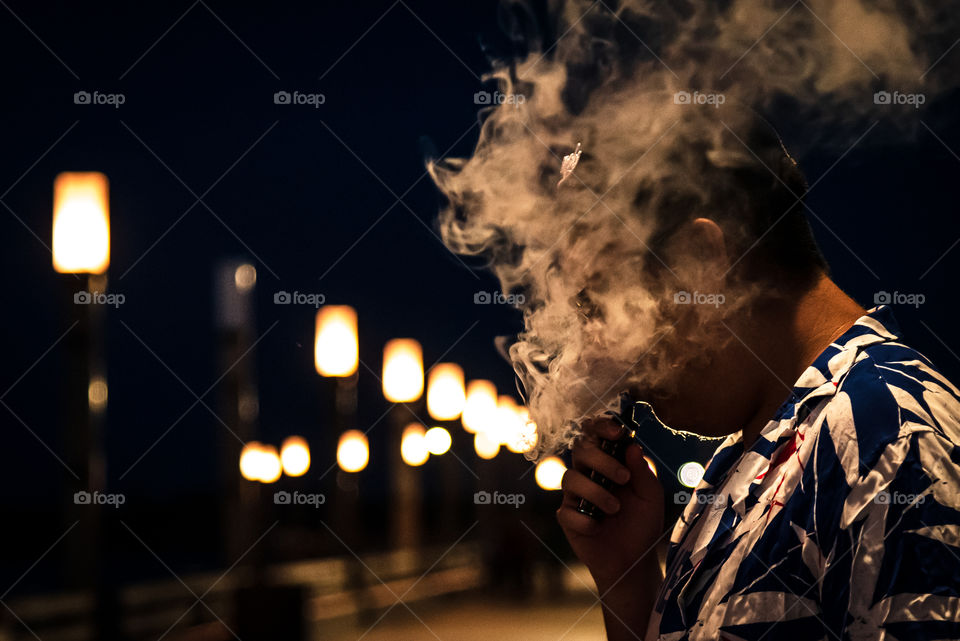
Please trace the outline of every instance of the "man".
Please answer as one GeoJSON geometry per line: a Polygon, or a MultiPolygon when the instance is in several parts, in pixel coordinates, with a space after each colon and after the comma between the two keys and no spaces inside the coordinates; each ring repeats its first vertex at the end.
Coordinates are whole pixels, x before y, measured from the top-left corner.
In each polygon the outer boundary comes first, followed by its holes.
{"type": "Polygon", "coordinates": [[[670,390],[631,385],[634,396],[649,401],[666,425],[711,437],[724,437],[671,536],[664,577],[655,550],[664,533],[663,492],[637,444],[627,448],[625,466],[598,448],[597,438],[618,438],[620,427],[603,417],[584,423],[584,435],[573,448],[573,466],[563,478],[564,499],[556,515],[574,551],[592,573],[602,599],[608,639],[960,639],[960,392],[923,356],[904,343],[889,306],[866,311],[833,283],[799,206],[778,218],[777,191],[797,192],[799,171],[781,148],[783,169],[770,186],[746,185],[758,204],[754,213],[720,207],[666,229],[652,246],[670,270],[675,248],[691,249],[721,293],[733,278],[765,284],[771,295],[753,297],[733,314],[697,320],[730,339],[696,347],[703,358],[682,361],[670,390]],[[582,496],[600,507],[606,517],[595,521],[575,509],[582,496]],[[593,469],[616,482],[610,492],[586,478],[593,469]],[[759,220],[743,261],[742,227],[759,220]]]}

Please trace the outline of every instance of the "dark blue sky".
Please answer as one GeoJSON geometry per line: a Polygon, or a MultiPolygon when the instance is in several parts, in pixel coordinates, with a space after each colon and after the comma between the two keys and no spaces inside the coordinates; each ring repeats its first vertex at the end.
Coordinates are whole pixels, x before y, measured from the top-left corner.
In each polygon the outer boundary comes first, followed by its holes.
{"type": "MultiPolygon", "coordinates": [[[[362,359],[379,374],[381,345],[392,336],[414,336],[423,343],[428,364],[456,343],[444,359],[462,362],[469,377],[494,378],[502,390],[512,387],[512,372],[494,351],[492,337],[516,330],[517,315],[502,307],[473,305],[474,291],[497,289],[490,275],[472,272],[446,251],[432,230],[440,201],[424,171],[424,148],[466,156],[477,139],[475,93],[488,66],[479,43],[498,39],[496,2],[411,2],[403,3],[193,3],[12,3],[0,13],[3,73],[0,237],[6,277],[0,386],[11,409],[52,449],[58,452],[58,396],[65,353],[56,347],[37,361],[67,328],[64,277],[53,273],[49,252],[53,177],[63,170],[99,170],[111,177],[112,243],[111,287],[128,301],[107,318],[110,402],[107,430],[112,484],[194,401],[192,394],[130,334],[134,332],[198,395],[219,377],[213,322],[213,270],[222,259],[250,259],[257,267],[257,334],[271,328],[256,350],[264,438],[275,443],[289,433],[319,434],[322,414],[312,362],[313,309],[272,305],[275,290],[323,293],[331,303],[351,304],[359,310],[362,359]],[[124,94],[122,107],[73,104],[76,91],[124,94]],[[273,104],[276,91],[324,94],[322,107],[273,104]]],[[[924,307],[896,309],[909,338],[955,379],[960,378],[960,345],[954,336],[960,249],[949,251],[960,234],[955,194],[960,138],[956,94],[935,99],[912,137],[880,127],[838,164],[810,195],[809,205],[829,226],[813,223],[839,283],[868,307],[876,290],[923,293],[924,307]]],[[[123,491],[159,497],[211,490],[213,452],[219,427],[204,409],[196,406],[123,480],[123,491]]],[[[61,466],[25,427],[0,407],[5,445],[6,499],[19,503],[56,495],[61,466]]],[[[361,423],[377,418],[385,408],[374,378],[361,369],[361,423]]],[[[827,154],[800,160],[813,182],[838,159],[827,154]]],[[[782,123],[787,142],[804,138],[802,123],[782,123]]],[[[324,469],[333,453],[315,452],[324,469]]]]}

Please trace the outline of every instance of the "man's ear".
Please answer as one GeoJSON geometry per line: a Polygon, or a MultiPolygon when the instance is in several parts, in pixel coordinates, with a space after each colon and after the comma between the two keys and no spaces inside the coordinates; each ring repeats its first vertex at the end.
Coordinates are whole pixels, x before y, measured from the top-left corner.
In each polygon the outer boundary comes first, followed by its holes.
{"type": "Polygon", "coordinates": [[[670,242],[670,250],[671,262],[684,287],[694,288],[704,292],[719,292],[723,287],[726,275],[731,265],[727,250],[725,234],[719,225],[711,219],[699,217],[683,225],[674,235],[670,242]]]}

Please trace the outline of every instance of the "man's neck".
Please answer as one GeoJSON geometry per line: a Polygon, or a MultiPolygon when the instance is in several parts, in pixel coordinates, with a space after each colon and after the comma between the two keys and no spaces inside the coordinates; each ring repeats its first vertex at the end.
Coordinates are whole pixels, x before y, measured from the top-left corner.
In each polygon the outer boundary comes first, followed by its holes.
{"type": "Polygon", "coordinates": [[[745,448],[750,446],[789,394],[794,383],[823,351],[865,313],[864,309],[846,294],[827,276],[823,274],[812,288],[796,297],[790,305],[779,305],[765,313],[760,326],[765,329],[758,337],[754,346],[758,357],[767,365],[770,376],[765,376],[756,412],[742,430],[745,448]],[[784,349],[791,344],[794,349],[784,349]]]}

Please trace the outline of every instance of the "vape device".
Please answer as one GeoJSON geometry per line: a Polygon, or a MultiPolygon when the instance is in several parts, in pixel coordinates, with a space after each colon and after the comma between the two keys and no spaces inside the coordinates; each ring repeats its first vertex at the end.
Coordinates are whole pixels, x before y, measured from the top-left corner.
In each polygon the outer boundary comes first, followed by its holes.
{"type": "MultiPolygon", "coordinates": [[[[619,396],[619,407],[617,412],[610,411],[606,413],[624,428],[624,435],[618,440],[599,439],[599,448],[622,463],[625,463],[626,450],[630,443],[636,441],[640,430],[657,425],[662,425],[654,413],[649,403],[635,400],[628,392],[622,392],[619,396]]],[[[596,520],[602,519],[604,515],[601,509],[586,499],[581,498],[577,507],[577,511],[596,520]]],[[[592,481],[607,489],[613,486],[613,482],[595,470],[591,470],[588,477],[592,481]]]]}

